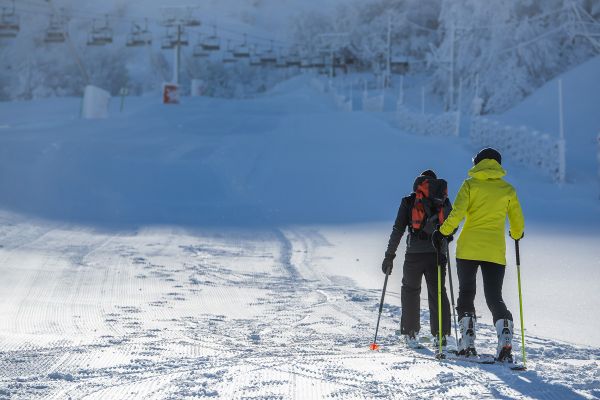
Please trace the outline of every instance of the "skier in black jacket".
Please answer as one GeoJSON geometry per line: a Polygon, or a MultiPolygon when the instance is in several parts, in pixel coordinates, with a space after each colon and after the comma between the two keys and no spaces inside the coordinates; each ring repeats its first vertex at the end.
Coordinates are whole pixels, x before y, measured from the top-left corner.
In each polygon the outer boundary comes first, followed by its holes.
{"type": "MultiPolygon", "coordinates": [[[[420,296],[422,279],[424,274],[427,286],[430,317],[430,328],[437,348],[438,344],[438,338],[437,275],[437,267],[436,250],[431,243],[431,233],[426,233],[432,228],[415,231],[411,224],[411,215],[416,196],[418,182],[425,177],[437,179],[436,173],[431,170],[425,170],[415,181],[412,194],[402,199],[389,241],[382,267],[383,272],[391,273],[396,252],[405,230],[409,228],[405,258],[403,268],[403,275],[401,293],[402,312],[401,321],[401,333],[404,337],[407,344],[412,347],[421,347],[417,338],[420,328],[420,296]]],[[[442,345],[446,346],[446,336],[451,334],[450,307],[445,286],[446,262],[446,249],[442,248],[439,255],[439,261],[442,268],[442,320],[443,334],[442,345]]],[[[452,208],[450,201],[446,198],[443,205],[444,218],[448,216],[452,208]]],[[[436,225],[444,222],[439,220],[436,225]]]]}

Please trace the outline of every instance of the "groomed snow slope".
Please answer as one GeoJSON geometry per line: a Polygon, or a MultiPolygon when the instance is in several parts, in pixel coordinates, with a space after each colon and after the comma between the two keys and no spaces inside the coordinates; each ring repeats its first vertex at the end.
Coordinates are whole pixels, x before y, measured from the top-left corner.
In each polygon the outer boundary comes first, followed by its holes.
{"type": "MultiPolygon", "coordinates": [[[[0,272],[0,397],[13,398],[303,398],[591,398],[600,396],[597,304],[600,258],[598,221],[600,212],[593,187],[571,183],[561,188],[506,161],[510,179],[520,192],[527,218],[527,236],[522,245],[530,371],[519,375],[500,367],[435,361],[430,350],[417,352],[406,349],[393,334],[399,323],[400,269],[397,265],[390,283],[381,332],[382,353],[369,352],[383,276],[379,267],[398,203],[420,170],[432,167],[449,180],[452,198],[469,166],[473,150],[451,139],[425,138],[402,134],[370,114],[337,112],[329,99],[311,89],[307,79],[299,78],[285,83],[267,95],[253,100],[184,99],[182,106],[162,106],[153,98],[128,99],[125,112],[102,121],[79,121],[77,99],[0,104],[0,272]],[[574,221],[581,229],[565,231],[565,225],[574,221]]],[[[483,352],[492,352],[495,339],[481,294],[477,302],[481,325],[477,343],[483,352]]],[[[509,245],[505,298],[514,315],[518,314],[513,256],[509,245]]],[[[422,312],[423,335],[427,335],[428,313],[422,312]]]]}

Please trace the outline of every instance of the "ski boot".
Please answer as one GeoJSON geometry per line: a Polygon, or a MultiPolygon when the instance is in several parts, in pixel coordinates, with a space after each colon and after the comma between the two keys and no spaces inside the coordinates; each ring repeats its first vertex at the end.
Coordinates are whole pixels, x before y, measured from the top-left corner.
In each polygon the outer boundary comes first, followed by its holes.
{"type": "Polygon", "coordinates": [[[474,344],[476,336],[475,331],[476,318],[474,314],[466,313],[459,319],[460,338],[458,344],[458,355],[465,356],[476,356],[477,354],[474,344]]]}
{"type": "Polygon", "coordinates": [[[419,349],[423,348],[417,337],[414,333],[409,333],[411,334],[407,334],[403,335],[404,337],[405,342],[408,347],[414,349],[419,349]]]}
{"type": "MultiPolygon", "coordinates": [[[[433,345],[434,349],[439,349],[439,336],[437,335],[434,336],[433,345]]],[[[445,351],[446,351],[447,343],[447,339],[445,335],[443,336],[442,337],[442,350],[445,351]]]]}
{"type": "Polygon", "coordinates": [[[496,360],[500,362],[513,363],[512,348],[513,326],[513,321],[506,319],[499,319],[495,324],[498,337],[498,344],[497,349],[496,360]]]}

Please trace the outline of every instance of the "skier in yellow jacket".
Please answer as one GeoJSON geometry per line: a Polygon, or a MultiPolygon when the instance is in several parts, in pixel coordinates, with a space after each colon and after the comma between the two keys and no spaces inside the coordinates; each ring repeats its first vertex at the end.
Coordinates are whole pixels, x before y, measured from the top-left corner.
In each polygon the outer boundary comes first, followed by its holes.
{"type": "Polygon", "coordinates": [[[475,312],[474,301],[476,290],[476,278],[478,267],[481,266],[486,302],[492,314],[498,337],[497,360],[512,362],[512,346],[513,318],[502,298],[502,291],[506,262],[505,225],[507,215],[510,223],[510,236],[518,241],[524,234],[524,219],[515,189],[508,183],[502,179],[507,173],[501,166],[501,155],[496,149],[484,148],[473,159],[474,166],[468,172],[470,177],[464,181],[453,204],[454,208],[446,220],[432,236],[433,245],[439,248],[444,238],[454,233],[463,219],[467,218],[457,243],[456,255],[459,284],[459,292],[457,308],[461,336],[458,347],[459,355],[472,356],[477,354],[474,344],[475,336],[475,312]]]}

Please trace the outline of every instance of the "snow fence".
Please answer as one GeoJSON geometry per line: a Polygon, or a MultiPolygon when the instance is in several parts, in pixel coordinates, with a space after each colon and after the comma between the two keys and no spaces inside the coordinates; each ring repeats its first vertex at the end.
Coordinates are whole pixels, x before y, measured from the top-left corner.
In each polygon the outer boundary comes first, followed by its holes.
{"type": "Polygon", "coordinates": [[[368,90],[364,90],[362,97],[363,110],[371,112],[381,112],[384,110],[385,94],[383,93],[377,93],[374,95],[370,95],[368,90]]]}
{"type": "Polygon", "coordinates": [[[473,117],[471,121],[470,134],[471,143],[480,147],[493,147],[517,162],[536,169],[558,182],[564,182],[566,169],[565,154],[565,140],[554,138],[547,134],[532,130],[524,126],[518,127],[507,126],[483,117],[473,117]]]}
{"type": "Polygon", "coordinates": [[[431,114],[415,112],[399,104],[393,120],[396,126],[407,133],[414,133],[426,136],[459,136],[460,112],[447,112],[439,114],[431,114]]]}

